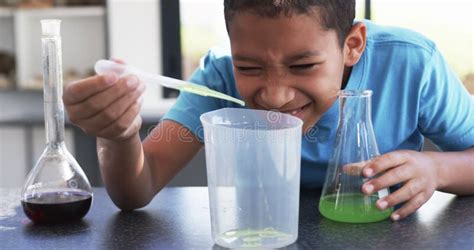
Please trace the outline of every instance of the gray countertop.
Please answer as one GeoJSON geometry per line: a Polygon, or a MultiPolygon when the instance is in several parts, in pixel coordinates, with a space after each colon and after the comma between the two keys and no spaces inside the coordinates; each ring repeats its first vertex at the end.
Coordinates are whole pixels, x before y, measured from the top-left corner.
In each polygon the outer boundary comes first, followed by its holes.
{"type": "MultiPolygon", "coordinates": [[[[73,225],[41,226],[33,225],[24,215],[20,204],[19,189],[0,189],[0,248],[5,249],[51,249],[55,248],[86,249],[220,249],[211,240],[207,187],[164,188],[151,203],[144,208],[133,212],[122,212],[114,206],[104,188],[95,188],[93,206],[82,222],[73,225]]],[[[375,223],[363,224],[350,224],[334,222],[320,216],[317,206],[321,190],[302,190],[300,201],[300,216],[298,241],[286,249],[445,249],[474,249],[474,197],[457,197],[453,195],[438,192],[421,208],[414,214],[404,220],[397,222],[387,220],[375,223]]]]}

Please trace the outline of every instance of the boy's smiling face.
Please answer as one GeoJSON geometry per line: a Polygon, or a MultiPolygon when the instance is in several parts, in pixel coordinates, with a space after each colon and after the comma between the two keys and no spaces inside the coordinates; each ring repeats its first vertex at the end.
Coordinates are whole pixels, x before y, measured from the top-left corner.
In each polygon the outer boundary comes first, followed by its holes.
{"type": "Polygon", "coordinates": [[[275,18],[263,17],[255,15],[250,12],[242,12],[234,16],[228,27],[232,53],[237,89],[248,106],[255,109],[276,110],[296,116],[303,120],[303,132],[312,127],[331,106],[334,102],[343,82],[343,78],[348,78],[348,63],[341,47],[335,30],[325,30],[318,21],[315,14],[294,14],[290,16],[281,15],[275,18]]]}

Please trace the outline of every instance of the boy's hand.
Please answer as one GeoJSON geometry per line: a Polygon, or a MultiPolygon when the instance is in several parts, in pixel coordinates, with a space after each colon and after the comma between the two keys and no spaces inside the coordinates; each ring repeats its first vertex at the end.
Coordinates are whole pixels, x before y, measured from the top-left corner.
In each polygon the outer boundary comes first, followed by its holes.
{"type": "Polygon", "coordinates": [[[399,183],[403,183],[402,187],[398,190],[385,197],[378,200],[376,204],[379,209],[383,210],[389,207],[392,207],[402,202],[406,202],[402,207],[392,213],[391,218],[396,221],[405,217],[414,212],[428,200],[436,189],[438,185],[437,163],[427,154],[421,152],[405,150],[401,150],[385,154],[373,160],[363,168],[362,175],[366,177],[370,177],[380,174],[383,174],[366,182],[362,187],[362,191],[367,194],[371,194],[381,189],[386,188],[399,183]]]}
{"type": "Polygon", "coordinates": [[[64,104],[69,116],[69,120],[80,127],[86,133],[92,135],[116,141],[124,140],[132,136],[137,133],[141,126],[141,118],[139,114],[142,101],[142,95],[145,89],[145,85],[135,76],[127,76],[119,79],[115,73],[98,75],[71,83],[65,88],[63,98],[64,104]]]}

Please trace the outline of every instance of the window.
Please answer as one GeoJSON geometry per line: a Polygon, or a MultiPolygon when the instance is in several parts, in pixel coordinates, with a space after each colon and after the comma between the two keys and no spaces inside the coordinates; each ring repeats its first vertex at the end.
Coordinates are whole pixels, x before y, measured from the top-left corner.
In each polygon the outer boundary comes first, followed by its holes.
{"type": "Polygon", "coordinates": [[[435,42],[450,66],[458,75],[470,93],[474,95],[474,2],[470,0],[371,0],[371,19],[375,22],[379,24],[400,26],[412,29],[426,36],[435,42]]]}
{"type": "Polygon", "coordinates": [[[209,0],[202,0],[198,1],[194,0],[180,0],[181,32],[183,79],[188,79],[189,77],[199,64],[199,60],[211,47],[220,46],[228,46],[228,39],[225,24],[223,9],[223,1],[209,0]]]}

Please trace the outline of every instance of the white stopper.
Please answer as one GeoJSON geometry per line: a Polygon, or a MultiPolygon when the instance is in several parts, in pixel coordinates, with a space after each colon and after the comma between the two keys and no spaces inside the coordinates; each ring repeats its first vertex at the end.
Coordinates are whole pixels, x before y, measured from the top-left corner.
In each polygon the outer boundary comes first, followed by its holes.
{"type": "Polygon", "coordinates": [[[60,36],[60,26],[61,20],[57,19],[43,19],[42,21],[41,19],[42,35],[44,36],[51,37],[60,36]]]}

